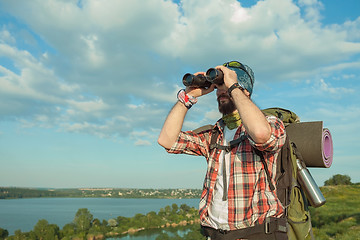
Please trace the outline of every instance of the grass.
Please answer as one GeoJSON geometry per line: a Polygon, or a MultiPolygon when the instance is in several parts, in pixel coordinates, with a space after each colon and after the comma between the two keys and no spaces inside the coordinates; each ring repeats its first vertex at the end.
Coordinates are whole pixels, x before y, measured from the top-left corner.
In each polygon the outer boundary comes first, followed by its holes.
{"type": "Polygon", "coordinates": [[[316,239],[323,240],[327,239],[356,240],[360,240],[360,185],[340,185],[338,186],[325,186],[321,188],[321,190],[327,200],[326,204],[318,208],[310,208],[314,233],[316,239]]]}

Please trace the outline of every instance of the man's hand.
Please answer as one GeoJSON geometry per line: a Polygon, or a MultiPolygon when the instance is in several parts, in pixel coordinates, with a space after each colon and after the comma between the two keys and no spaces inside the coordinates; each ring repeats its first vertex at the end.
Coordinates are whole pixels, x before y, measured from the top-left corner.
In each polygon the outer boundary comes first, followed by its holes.
{"type": "MultiPolygon", "coordinates": [[[[199,97],[207,94],[215,90],[215,85],[213,84],[208,88],[196,88],[187,86],[185,90],[188,95],[195,97],[199,97]]],[[[205,75],[205,72],[198,72],[193,75],[198,75],[200,74],[205,75]]]]}
{"type": "Polygon", "coordinates": [[[218,69],[222,71],[224,76],[224,83],[227,88],[229,88],[235,83],[237,83],[237,76],[236,72],[224,66],[221,65],[216,67],[216,69],[218,69]]]}

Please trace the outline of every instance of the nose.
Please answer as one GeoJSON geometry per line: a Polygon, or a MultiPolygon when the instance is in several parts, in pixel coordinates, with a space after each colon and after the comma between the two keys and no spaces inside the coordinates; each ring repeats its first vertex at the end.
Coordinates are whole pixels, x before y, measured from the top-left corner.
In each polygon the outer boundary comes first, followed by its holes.
{"type": "Polygon", "coordinates": [[[217,96],[221,96],[219,95],[226,93],[227,95],[227,90],[224,84],[220,85],[217,85],[217,91],[216,92],[217,96]]]}

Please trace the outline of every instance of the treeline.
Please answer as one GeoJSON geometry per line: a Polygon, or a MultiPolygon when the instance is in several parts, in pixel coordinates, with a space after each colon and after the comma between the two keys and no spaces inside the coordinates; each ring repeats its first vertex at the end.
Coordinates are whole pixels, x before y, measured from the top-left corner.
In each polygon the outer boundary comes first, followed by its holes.
{"type": "MultiPolygon", "coordinates": [[[[139,189],[117,188],[81,188],[59,189],[45,189],[27,188],[5,187],[0,187],[0,199],[29,198],[54,197],[81,198],[98,198],[102,197],[111,198],[174,198],[200,198],[202,191],[201,189],[139,189]]],[[[323,183],[325,186],[334,185],[353,185],[349,176],[338,174],[323,183]]]]}
{"type": "Polygon", "coordinates": [[[9,187],[0,187],[0,199],[19,198],[31,198],[52,197],[64,197],[68,194],[57,191],[54,191],[42,189],[21,188],[9,187]]]}
{"type": "Polygon", "coordinates": [[[114,188],[90,188],[68,189],[43,189],[27,188],[5,187],[0,187],[0,199],[28,198],[55,197],[80,198],[104,198],[102,197],[111,198],[178,198],[200,198],[201,193],[201,189],[136,189],[114,188]]]}
{"type": "MultiPolygon", "coordinates": [[[[179,207],[176,203],[171,206],[162,207],[158,213],[153,211],[146,214],[137,214],[131,218],[120,216],[116,218],[101,221],[93,216],[88,209],[84,208],[79,209],[76,213],[73,221],[67,224],[61,229],[55,224],[50,224],[47,220],[42,219],[37,222],[32,231],[28,232],[23,232],[20,230],[16,230],[13,236],[8,236],[8,230],[0,228],[0,239],[16,240],[19,239],[42,240],[56,240],[63,239],[61,240],[100,239],[104,239],[108,237],[118,237],[127,234],[133,234],[139,231],[164,228],[192,225],[199,225],[198,214],[198,210],[183,204],[179,207]]],[[[195,239],[193,233],[189,234],[193,237],[188,239],[195,239]]],[[[201,236],[199,231],[197,235],[201,236]]]]}

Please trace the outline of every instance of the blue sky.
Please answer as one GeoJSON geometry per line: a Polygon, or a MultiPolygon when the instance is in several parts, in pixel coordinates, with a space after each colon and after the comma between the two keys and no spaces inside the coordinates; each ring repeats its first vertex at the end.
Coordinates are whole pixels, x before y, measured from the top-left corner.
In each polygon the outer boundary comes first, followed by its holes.
{"type": "MultiPolygon", "coordinates": [[[[80,187],[179,188],[201,188],[207,162],[201,157],[167,154],[156,142],[164,119],[176,100],[176,93],[182,87],[181,78],[187,72],[203,71],[230,60],[238,60],[252,67],[255,73],[254,101],[260,108],[279,107],[290,109],[297,113],[303,121],[322,121],[332,134],[334,147],[334,159],[331,168],[310,168],[311,173],[320,186],[334,174],[348,174],[354,182],[360,182],[359,172],[360,100],[360,2],[356,0],[335,1],[297,0],[236,1],[232,0],[188,0],[180,1],[146,0],[119,1],[105,0],[56,0],[10,1],[0,0],[0,161],[1,165],[0,186],[67,188],[80,187]]],[[[203,97],[188,113],[183,129],[187,130],[215,122],[220,116],[217,111],[215,93],[203,97]]]]}

